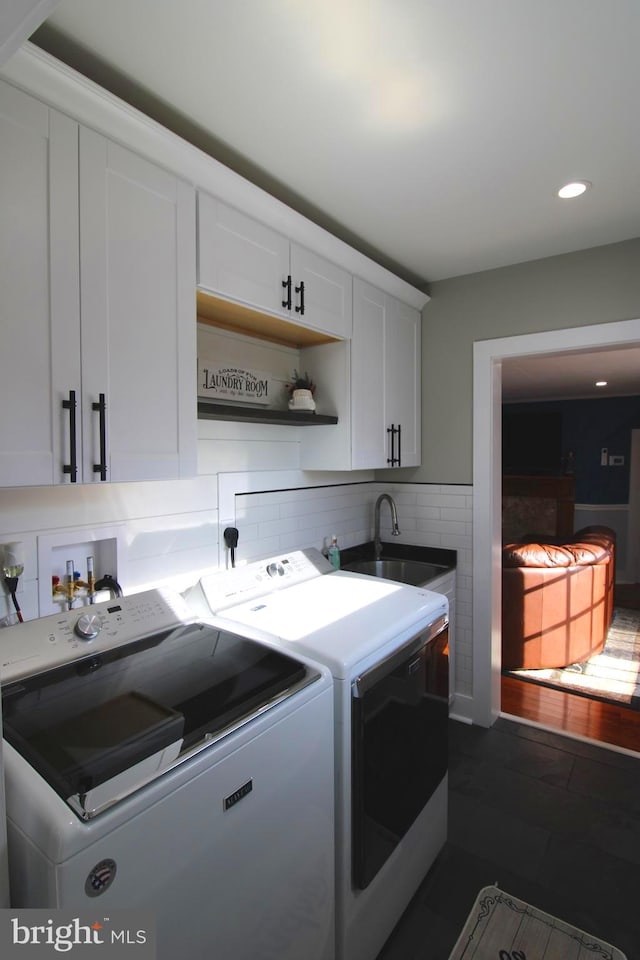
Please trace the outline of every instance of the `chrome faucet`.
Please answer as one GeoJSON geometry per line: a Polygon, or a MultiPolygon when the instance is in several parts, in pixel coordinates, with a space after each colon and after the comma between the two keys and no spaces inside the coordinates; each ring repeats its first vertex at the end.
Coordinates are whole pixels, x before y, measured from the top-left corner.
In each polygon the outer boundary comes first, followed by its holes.
{"type": "Polygon", "coordinates": [[[385,493],[379,496],[375,504],[374,519],[374,556],[376,560],[381,559],[382,549],[382,545],[380,535],[380,515],[381,505],[383,501],[387,501],[391,510],[392,530],[391,532],[392,536],[399,536],[401,531],[399,529],[396,504],[391,496],[385,493]]]}

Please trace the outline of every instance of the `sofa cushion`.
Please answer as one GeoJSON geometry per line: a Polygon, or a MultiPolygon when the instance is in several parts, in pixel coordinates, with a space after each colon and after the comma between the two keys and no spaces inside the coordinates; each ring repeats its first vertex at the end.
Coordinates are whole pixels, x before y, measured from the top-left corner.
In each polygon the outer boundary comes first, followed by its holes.
{"type": "Polygon", "coordinates": [[[583,565],[601,562],[609,556],[611,548],[597,541],[584,541],[561,545],[538,543],[512,544],[506,546],[503,550],[503,567],[567,567],[575,565],[583,565]]]}

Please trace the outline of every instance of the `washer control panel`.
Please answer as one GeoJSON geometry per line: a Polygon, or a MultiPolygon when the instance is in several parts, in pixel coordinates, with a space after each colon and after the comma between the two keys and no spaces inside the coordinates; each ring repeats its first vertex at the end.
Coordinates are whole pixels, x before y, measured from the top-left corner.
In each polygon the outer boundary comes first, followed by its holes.
{"type": "Polygon", "coordinates": [[[100,615],[96,613],[85,613],[80,616],[77,621],[74,629],[76,634],[80,639],[89,641],[95,639],[102,629],[102,620],[100,615]]]}
{"type": "Polygon", "coordinates": [[[194,620],[194,614],[180,595],[169,590],[155,589],[136,594],[70,610],[18,624],[0,631],[0,682],[6,682],[37,673],[64,663],[176,627],[194,620]]]}
{"type": "Polygon", "coordinates": [[[200,584],[210,610],[215,613],[225,608],[313,578],[334,571],[327,559],[316,548],[308,548],[254,562],[242,567],[235,568],[201,578],[200,584]]]}

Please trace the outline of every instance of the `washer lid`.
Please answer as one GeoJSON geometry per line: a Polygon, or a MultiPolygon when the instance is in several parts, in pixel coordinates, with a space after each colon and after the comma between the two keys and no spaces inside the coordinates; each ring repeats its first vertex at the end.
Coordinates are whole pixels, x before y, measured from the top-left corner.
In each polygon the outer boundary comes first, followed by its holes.
{"type": "Polygon", "coordinates": [[[350,677],[350,670],[377,650],[409,629],[419,629],[449,610],[446,598],[431,591],[383,579],[342,571],[337,571],[222,610],[217,617],[235,623],[245,624],[290,645],[290,652],[306,655],[327,665],[336,678],[350,677]]]}
{"type": "Polygon", "coordinates": [[[274,648],[209,625],[194,623],[137,641],[4,685],[2,692],[4,737],[84,820],[160,774],[170,764],[224,736],[273,703],[318,678],[319,674],[304,664],[274,648]]]}

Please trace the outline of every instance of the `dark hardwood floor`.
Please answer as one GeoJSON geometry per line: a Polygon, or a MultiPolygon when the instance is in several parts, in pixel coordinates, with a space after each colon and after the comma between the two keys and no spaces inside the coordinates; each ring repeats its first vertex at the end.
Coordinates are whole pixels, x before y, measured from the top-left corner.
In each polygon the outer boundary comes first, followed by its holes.
{"type": "Polygon", "coordinates": [[[568,694],[503,675],[501,683],[501,713],[528,721],[532,721],[559,732],[578,736],[640,753],[640,711],[621,706],[617,706],[574,694],[568,694]]]}
{"type": "MultiPolygon", "coordinates": [[[[501,709],[503,713],[528,721],[532,721],[559,732],[582,737],[640,753],[640,712],[631,708],[604,703],[587,697],[557,691],[510,677],[503,676],[501,683],[501,709]]],[[[616,605],[640,610],[640,584],[635,584],[616,585],[616,605]]]]}

